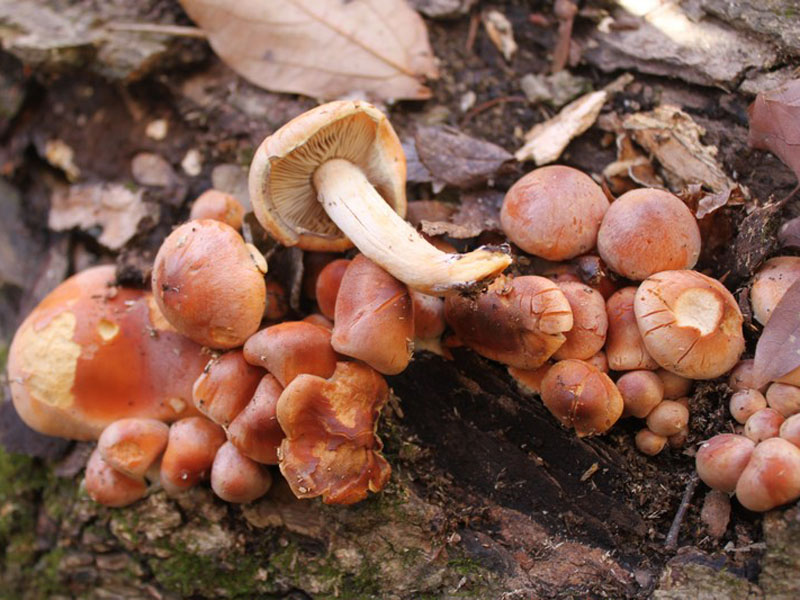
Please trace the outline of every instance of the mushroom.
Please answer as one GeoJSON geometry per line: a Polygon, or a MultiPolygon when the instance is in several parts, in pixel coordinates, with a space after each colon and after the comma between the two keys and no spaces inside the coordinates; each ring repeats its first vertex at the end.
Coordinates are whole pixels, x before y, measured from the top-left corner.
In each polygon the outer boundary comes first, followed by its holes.
{"type": "Polygon", "coordinates": [[[126,506],[144,497],[147,491],[147,484],[143,477],[131,477],[116,470],[104,461],[98,449],[94,449],[86,466],[85,479],[86,490],[92,500],[106,506],[115,507],[126,506]]]}
{"type": "Polygon", "coordinates": [[[217,451],[226,441],[224,430],[218,425],[203,417],[189,417],[173,423],[170,428],[167,446],[161,463],[160,474],[161,484],[167,493],[174,496],[194,486],[208,477],[217,451]]]}
{"type": "Polygon", "coordinates": [[[645,428],[636,433],[635,440],[635,445],[640,452],[649,456],[654,456],[660,453],[666,445],[668,441],[668,438],[654,433],[647,428],[645,428]]]}
{"type": "Polygon", "coordinates": [[[729,403],[729,410],[734,419],[741,424],[745,424],[751,415],[760,410],[767,408],[767,402],[763,394],[757,390],[753,389],[742,389],[735,392],[731,397],[729,403]]]}
{"type": "Polygon", "coordinates": [[[654,407],[649,413],[646,420],[647,426],[653,433],[666,437],[674,435],[680,432],[687,426],[689,419],[689,413],[688,408],[679,402],[671,400],[664,400],[654,407]]]}
{"type": "Polygon", "coordinates": [[[354,362],[339,362],[333,375],[328,380],[312,375],[300,375],[285,388],[278,401],[277,412],[278,421],[286,434],[279,451],[280,469],[296,496],[301,499],[321,496],[325,504],[351,504],[364,499],[369,491],[376,492],[381,490],[390,477],[391,467],[380,453],[383,444],[375,432],[381,409],[388,400],[388,387],[382,376],[365,364],[354,362]]]}
{"type": "Polygon", "coordinates": [[[264,318],[270,322],[278,322],[284,319],[289,311],[289,299],[286,291],[283,285],[272,279],[266,279],[265,283],[266,287],[266,306],[264,314],[264,318]]]}
{"type": "Polygon", "coordinates": [[[277,420],[277,403],[283,388],[273,375],[267,374],[261,380],[251,400],[247,405],[231,423],[227,430],[228,439],[233,443],[242,454],[257,462],[265,464],[278,464],[278,447],[285,436],[277,420]]]}
{"type": "Polygon", "coordinates": [[[233,196],[221,191],[213,189],[209,189],[201,194],[195,201],[192,206],[190,213],[190,220],[210,219],[222,222],[237,230],[241,229],[245,212],[245,210],[241,203],[233,196]]]}
{"type": "Polygon", "coordinates": [[[196,342],[210,347],[227,349],[239,346],[258,329],[266,308],[266,288],[264,278],[267,268],[267,262],[255,247],[247,244],[232,227],[217,221],[204,219],[184,224],[175,229],[163,242],[155,259],[152,278],[153,293],[160,309],[168,321],[182,334],[196,342]]]}
{"type": "Polygon", "coordinates": [[[613,202],[604,217],[597,236],[597,249],[604,262],[615,272],[635,281],[641,281],[658,272],[670,270],[691,269],[696,263],[699,257],[701,246],[700,232],[694,215],[680,199],[668,192],[656,189],[638,189],[625,193],[613,202]]]}
{"type": "Polygon", "coordinates": [[[608,376],[584,361],[571,359],[558,362],[550,368],[541,383],[541,398],[546,407],[565,427],[574,428],[579,437],[601,434],[609,430],[620,417],[623,410],[623,400],[621,394],[608,376]]]}
{"type": "Polygon", "coordinates": [[[800,413],[787,418],[781,426],[779,432],[779,437],[791,442],[796,446],[800,447],[800,413]]]}
{"type": "Polygon", "coordinates": [[[672,400],[676,400],[683,397],[688,396],[692,388],[692,380],[686,378],[671,372],[664,369],[659,369],[654,372],[662,381],[664,388],[664,399],[672,400]]]}
{"type": "Polygon", "coordinates": [[[760,382],[753,369],[754,359],[746,359],[738,362],[732,371],[729,378],[729,386],[735,391],[739,391],[745,389],[756,389],[763,394],[766,391],[767,385],[760,382]]]}
{"type": "Polygon", "coordinates": [[[256,217],[268,232],[282,244],[307,250],[339,252],[355,245],[365,256],[414,289],[437,295],[470,288],[477,283],[495,276],[510,264],[511,258],[504,252],[482,247],[464,255],[443,253],[429,243],[403,219],[406,209],[405,184],[406,165],[400,141],[385,116],[372,105],[359,101],[338,101],[319,106],[295,118],[262,142],[253,159],[249,177],[250,195],[256,217]]]}
{"type": "Polygon", "coordinates": [[[606,308],[608,319],[606,350],[609,366],[612,370],[621,371],[644,369],[655,370],[659,366],[648,353],[646,349],[637,325],[633,306],[636,293],[636,287],[627,287],[619,290],[609,297],[606,303],[606,308]]]}
{"type": "Polygon", "coordinates": [[[780,428],[785,419],[780,413],[771,408],[764,408],[753,413],[745,422],[744,435],[755,442],[758,443],[767,439],[779,436],[780,428]]]}
{"type": "Polygon", "coordinates": [[[605,301],[600,293],[592,288],[582,283],[570,282],[562,282],[557,285],[567,298],[573,314],[573,328],[564,333],[566,340],[556,351],[553,355],[553,359],[560,360],[571,358],[585,360],[589,359],[602,349],[605,343],[608,326],[608,320],[605,301]]]}
{"type": "Polygon", "coordinates": [[[658,405],[662,402],[664,394],[664,385],[660,378],[653,371],[639,370],[626,372],[617,380],[616,385],[623,399],[624,405],[623,417],[631,416],[639,418],[645,418],[658,405]]]}
{"type": "Polygon", "coordinates": [[[169,426],[159,420],[139,418],[125,418],[114,422],[105,429],[99,437],[97,449],[105,462],[111,467],[125,475],[135,478],[142,478],[165,450],[169,433],[169,426]]]}
{"type": "Polygon", "coordinates": [[[414,320],[413,305],[407,286],[363,255],[358,255],[351,261],[342,279],[335,305],[335,316],[331,339],[332,348],[340,353],[363,361],[381,373],[393,375],[402,372],[409,363],[413,347],[414,331],[414,320]]]}
{"type": "Polygon", "coordinates": [[[634,303],[634,310],[638,326],[648,352],[664,369],[690,379],[711,379],[726,373],[737,363],[744,348],[741,313],[734,297],[720,282],[695,271],[679,270],[661,272],[651,276],[639,286],[634,303]]]}
{"type": "Polygon", "coordinates": [[[249,503],[261,497],[268,491],[272,484],[272,478],[268,469],[262,465],[241,454],[231,442],[226,442],[219,449],[215,455],[211,469],[210,480],[212,489],[216,495],[227,502],[236,503],[249,503]]]}
{"type": "Polygon", "coordinates": [[[299,374],[312,374],[327,378],[333,374],[337,361],[337,356],[331,345],[331,333],[323,327],[302,321],[287,321],[262,329],[249,338],[244,346],[244,357],[250,364],[260,366],[275,376],[282,386],[286,386],[299,374]]]}
{"type": "Polygon", "coordinates": [[[547,362],[540,367],[533,369],[521,369],[514,367],[508,367],[508,373],[516,382],[521,389],[528,394],[541,394],[542,381],[552,365],[551,363],[547,362]]]}
{"type": "Polygon", "coordinates": [[[315,295],[320,312],[329,319],[334,319],[336,299],[338,294],[341,281],[351,261],[347,259],[337,259],[327,264],[320,272],[317,278],[315,288],[315,295]]]}
{"type": "Polygon", "coordinates": [[[766,261],[754,277],[750,292],[750,299],[754,317],[761,325],[766,325],[773,311],[791,285],[800,278],[800,257],[790,256],[779,256],[766,261]]]}
{"type": "Polygon", "coordinates": [[[191,401],[191,387],[208,360],[201,347],[177,334],[160,313],[150,293],[116,286],[114,266],[100,266],[83,271],[60,284],[34,309],[17,330],[9,352],[8,379],[15,408],[24,422],[41,433],[79,440],[95,440],[106,427],[116,420],[127,417],[146,417],[168,422],[198,413],[191,401]]]}
{"type": "Polygon", "coordinates": [[[446,322],[444,316],[444,300],[439,297],[426,294],[410,289],[409,291],[413,306],[414,324],[414,344],[415,350],[427,350],[442,355],[446,354],[441,344],[441,338],[446,328],[446,322]]]}
{"type": "Polygon", "coordinates": [[[544,364],[565,341],[565,333],[573,328],[572,310],[565,295],[554,282],[540,276],[524,276],[513,278],[501,275],[491,283],[486,290],[474,297],[466,296],[451,296],[445,299],[445,319],[463,343],[485,357],[521,369],[535,369],[544,364]]]}
{"type": "Polygon", "coordinates": [[[501,225],[508,238],[527,253],[556,261],[569,259],[589,251],[595,246],[601,221],[609,207],[609,203],[601,188],[589,176],[574,168],[555,165],[535,169],[518,180],[506,193],[500,213],[501,225]]]}
{"type": "Polygon", "coordinates": [[[753,451],[749,461],[738,479],[735,490],[737,498],[744,508],[754,511],[763,512],[800,498],[800,448],[781,438],[772,438],[759,443],[753,451]]]}
{"type": "Polygon", "coordinates": [[[782,416],[787,418],[795,414],[800,413],[800,388],[793,385],[775,382],[771,384],[767,390],[766,395],[767,404],[773,409],[780,413],[782,416]]]}
{"type": "Polygon", "coordinates": [[[696,456],[696,470],[701,480],[713,489],[729,493],[735,491],[737,482],[748,463],[755,447],[755,442],[741,435],[731,434],[719,434],[704,442],[698,450],[696,456]]]}
{"type": "Polygon", "coordinates": [[[193,402],[200,412],[219,425],[228,426],[250,401],[264,373],[262,369],[253,366],[247,362],[242,350],[234,350],[223,354],[211,360],[193,385],[193,402]]]}

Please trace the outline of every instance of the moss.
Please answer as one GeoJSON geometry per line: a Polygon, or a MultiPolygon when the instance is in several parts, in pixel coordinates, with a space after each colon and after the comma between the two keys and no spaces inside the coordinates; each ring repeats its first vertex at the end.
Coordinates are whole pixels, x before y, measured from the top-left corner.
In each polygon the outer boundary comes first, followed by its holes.
{"type": "Polygon", "coordinates": [[[32,574],[32,580],[28,589],[27,596],[33,598],[49,598],[64,590],[64,586],[59,567],[65,553],[62,548],[56,548],[42,556],[39,560],[32,574]]]}

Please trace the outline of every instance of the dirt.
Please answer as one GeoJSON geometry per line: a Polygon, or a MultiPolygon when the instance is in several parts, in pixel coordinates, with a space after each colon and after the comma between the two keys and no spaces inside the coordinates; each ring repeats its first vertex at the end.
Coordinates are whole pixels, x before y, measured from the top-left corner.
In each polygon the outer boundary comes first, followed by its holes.
{"type": "MultiPolygon", "coordinates": [[[[381,430],[395,475],[388,491],[356,508],[340,509],[293,501],[280,487],[250,509],[231,508],[201,491],[180,506],[159,492],[131,509],[109,510],[94,506],[81,491],[75,469],[53,469],[75,463],[75,446],[43,438],[23,428],[5,401],[0,414],[0,433],[7,450],[0,452],[0,537],[5,544],[0,579],[11,597],[131,597],[400,598],[679,597],[690,579],[701,587],[700,573],[724,574],[734,589],[757,595],[771,588],[786,594],[784,562],[797,554],[779,533],[794,527],[797,509],[771,512],[765,537],[765,518],[732,503],[731,520],[721,538],[709,536],[702,522],[703,484],[689,500],[675,551],[664,543],[693,472],[693,448],[703,439],[732,427],[724,405],[729,390],[723,381],[703,382],[693,388],[689,439],[684,447],[649,458],[635,451],[632,440],[642,422],[622,420],[609,436],[581,441],[559,426],[535,396],[522,392],[502,366],[459,348],[452,362],[423,351],[402,375],[389,378],[399,407],[388,411],[381,430]]],[[[72,65],[25,65],[9,53],[1,52],[0,173],[20,195],[21,214],[8,209],[11,193],[2,192],[3,212],[23,221],[17,253],[61,257],[60,263],[42,259],[23,279],[2,282],[0,360],[23,314],[66,275],[96,263],[117,261],[123,281],[144,286],[153,254],[172,227],[187,217],[191,200],[209,187],[217,165],[246,166],[260,139],[315,103],[311,99],[259,90],[231,73],[200,40],[182,40],[161,68],[152,65],[134,81],[98,74],[91,57],[72,65]],[[141,224],[139,232],[119,254],[102,247],[94,230],[55,233],[46,227],[51,189],[69,184],[66,173],[45,160],[47,142],[56,138],[71,147],[81,183],[114,182],[136,187],[130,162],[141,152],[156,153],[171,165],[176,179],[168,186],[142,186],[146,200],[159,206],[158,218],[141,224]],[[169,124],[163,140],[148,134],[148,126],[161,118],[169,124]],[[202,157],[197,174],[181,166],[192,149],[202,157]]],[[[553,115],[553,108],[528,103],[519,81],[524,74],[547,72],[556,27],[531,26],[530,14],[552,15],[549,2],[492,2],[512,23],[520,51],[507,63],[482,30],[478,10],[447,20],[426,20],[441,73],[427,102],[402,102],[386,107],[402,139],[412,138],[415,123],[444,124],[513,152],[522,144],[525,130],[553,115]],[[475,94],[469,109],[462,106],[466,94],[475,94]]],[[[770,204],[795,186],[793,174],[770,153],[748,149],[746,108],[752,95],[634,71],[635,80],[604,109],[621,115],[649,110],[663,102],[677,104],[707,130],[703,143],[717,145],[723,169],[751,192],[748,205],[720,209],[730,233],[698,268],[722,278],[734,291],[741,289],[761,262],[775,252],[774,230],[797,207],[770,204]]],[[[612,140],[596,126],[571,143],[559,161],[597,175],[617,157],[612,140]]],[[[300,253],[278,251],[270,265],[294,295],[295,316],[311,305],[300,297],[300,253]]],[[[175,3],[149,2],[145,16],[189,24],[175,3]]],[[[584,63],[570,69],[599,89],[619,76],[584,63]]],[[[511,161],[491,183],[501,193],[532,166],[511,161]]],[[[437,197],[428,183],[408,186],[411,200],[437,197]]],[[[589,17],[577,20],[576,38],[593,26],[589,17]]],[[[448,188],[438,198],[455,201],[464,192],[448,188]]],[[[602,10],[605,4],[590,2],[582,8],[602,10]]]]}

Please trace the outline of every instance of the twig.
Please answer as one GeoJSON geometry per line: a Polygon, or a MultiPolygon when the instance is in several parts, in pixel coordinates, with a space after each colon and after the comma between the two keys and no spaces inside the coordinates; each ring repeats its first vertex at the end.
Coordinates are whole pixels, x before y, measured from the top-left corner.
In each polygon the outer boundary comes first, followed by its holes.
{"type": "Polygon", "coordinates": [[[556,0],[554,7],[554,12],[559,22],[558,31],[558,38],[553,53],[551,71],[553,73],[560,71],[566,66],[568,59],[574,19],[578,11],[577,5],[570,0],[556,0]]]}
{"type": "Polygon", "coordinates": [[[674,550],[677,546],[678,539],[680,528],[699,481],[698,475],[693,473],[682,498],[681,503],[677,511],[666,538],[665,547],[670,550],[674,550]]]}
{"type": "Polygon", "coordinates": [[[503,96],[501,97],[493,98],[474,107],[464,115],[460,123],[462,126],[468,122],[478,114],[496,105],[511,102],[527,102],[527,98],[523,96],[503,96]]]}
{"type": "Polygon", "coordinates": [[[465,44],[465,49],[467,52],[471,52],[475,42],[480,21],[480,14],[474,13],[471,17],[466,41],[465,44]]]}
{"type": "Polygon", "coordinates": [[[141,23],[118,23],[112,22],[106,24],[104,28],[114,31],[124,31],[146,33],[151,33],[174,36],[207,39],[207,33],[198,27],[141,23]]]}

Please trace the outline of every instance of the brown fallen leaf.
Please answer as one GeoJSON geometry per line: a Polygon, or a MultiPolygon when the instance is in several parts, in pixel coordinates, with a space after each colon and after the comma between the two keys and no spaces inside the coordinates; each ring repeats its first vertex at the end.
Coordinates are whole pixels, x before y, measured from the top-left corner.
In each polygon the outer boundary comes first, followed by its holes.
{"type": "Polygon", "coordinates": [[[457,205],[453,203],[436,200],[420,200],[408,202],[406,218],[414,227],[419,227],[424,221],[433,222],[448,222],[453,213],[457,211],[457,205]]]}
{"type": "Polygon", "coordinates": [[[630,135],[624,131],[616,135],[617,160],[607,165],[603,171],[603,175],[609,183],[612,192],[617,195],[638,187],[651,187],[664,188],[664,182],[657,174],[649,158],[642,153],[634,144],[630,135]]]}
{"type": "Polygon", "coordinates": [[[140,223],[149,218],[155,223],[158,219],[158,207],[143,200],[143,190],[131,191],[128,187],[118,184],[87,184],[55,189],[52,194],[48,225],[53,230],[60,231],[78,227],[87,230],[97,226],[102,227],[102,232],[98,237],[98,242],[111,250],[118,250],[128,242],[139,230],[140,223]]]}
{"type": "Polygon", "coordinates": [[[471,137],[452,128],[435,126],[419,126],[415,135],[415,146],[419,159],[435,180],[441,180],[448,184],[461,188],[468,188],[484,182],[498,171],[503,164],[514,157],[504,149],[489,142],[471,137]]]}
{"type": "Polygon", "coordinates": [[[504,196],[503,193],[493,190],[484,190],[476,193],[464,194],[456,210],[445,216],[445,218],[421,219],[419,223],[422,232],[430,236],[445,235],[455,239],[464,239],[477,237],[485,232],[502,232],[499,215],[504,196]]]}
{"type": "Polygon", "coordinates": [[[491,41],[501,53],[506,61],[510,61],[518,48],[514,38],[513,26],[506,16],[496,9],[492,9],[483,13],[482,18],[482,22],[491,41]]]}
{"type": "Polygon", "coordinates": [[[688,115],[676,106],[662,105],[652,111],[633,114],[624,119],[623,126],[633,137],[635,141],[652,155],[662,166],[666,180],[673,190],[679,190],[691,184],[701,184],[716,192],[722,192],[737,185],[727,175],[717,161],[717,147],[703,144],[699,141],[706,131],[688,115]]]}
{"type": "Polygon", "coordinates": [[[585,131],[594,124],[608,96],[607,92],[601,90],[584,95],[570,103],[553,118],[534,126],[525,136],[526,142],[515,154],[516,160],[521,161],[532,160],[538,165],[548,164],[558,159],[571,140],[585,131]]]}
{"type": "Polygon", "coordinates": [[[774,90],[757,94],[755,101],[748,108],[750,127],[748,141],[751,147],[770,151],[792,170],[800,183],[800,79],[795,79],[774,90]]]}
{"type": "Polygon", "coordinates": [[[800,280],[789,287],[773,311],[757,343],[754,360],[754,371],[763,383],[773,381],[790,372],[800,366],[800,280]]]}
{"type": "Polygon", "coordinates": [[[431,91],[420,82],[424,77],[437,78],[437,72],[423,19],[402,0],[241,0],[237,2],[222,0],[181,0],[181,4],[192,19],[207,33],[211,46],[220,58],[239,74],[255,84],[269,90],[304,94],[312,97],[329,99],[360,91],[374,99],[424,99],[430,97],[431,91]]]}

